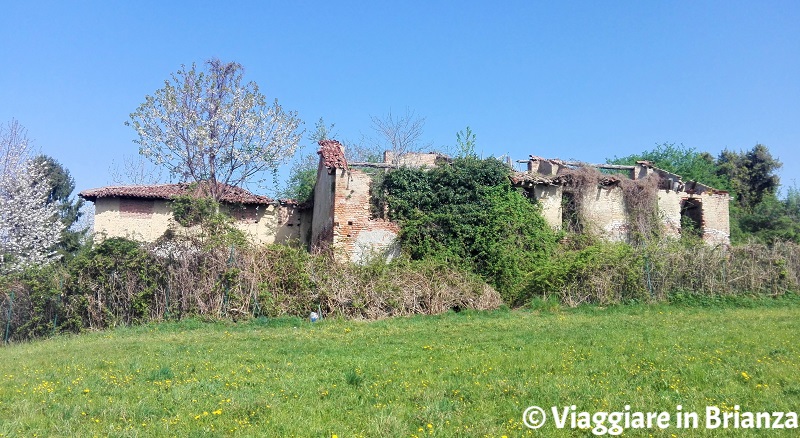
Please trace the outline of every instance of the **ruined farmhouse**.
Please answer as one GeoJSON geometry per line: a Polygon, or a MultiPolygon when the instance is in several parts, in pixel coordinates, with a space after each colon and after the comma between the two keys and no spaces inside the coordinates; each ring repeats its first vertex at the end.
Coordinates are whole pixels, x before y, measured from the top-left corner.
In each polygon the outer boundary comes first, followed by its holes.
{"type": "MultiPolygon", "coordinates": [[[[554,230],[569,226],[573,231],[590,232],[611,241],[630,241],[641,226],[641,212],[637,213],[637,204],[652,213],[646,220],[658,227],[667,235],[676,237],[691,232],[712,245],[729,245],[729,194],[694,181],[683,181],[682,177],[655,167],[652,163],[642,161],[633,166],[595,165],[529,156],[526,171],[511,171],[510,182],[541,204],[543,217],[554,230]],[[649,199],[652,204],[642,204],[641,199],[649,199]]],[[[225,187],[222,206],[234,218],[236,226],[257,243],[277,243],[303,245],[313,251],[332,249],[339,259],[362,263],[375,255],[392,257],[398,253],[398,224],[372,215],[371,191],[374,173],[402,166],[430,168],[449,163],[447,158],[437,153],[412,153],[395,156],[387,152],[382,163],[349,163],[342,145],[334,140],[322,140],[320,144],[316,185],[312,203],[303,205],[291,200],[275,200],[235,187],[225,187]]],[[[104,187],[80,192],[81,197],[95,203],[95,234],[97,238],[126,237],[147,242],[155,241],[166,233],[187,232],[173,218],[168,203],[177,196],[197,194],[202,187],[186,184],[149,185],[104,187]]]]}
{"type": "Polygon", "coordinates": [[[564,226],[570,226],[576,216],[582,218],[581,231],[593,233],[611,241],[630,241],[637,226],[636,213],[650,213],[655,226],[659,226],[667,236],[678,237],[685,233],[694,233],[710,245],[728,245],[730,241],[729,209],[730,195],[725,191],[718,190],[695,181],[684,182],[681,176],[663,170],[646,161],[640,161],[631,166],[590,164],[529,156],[526,172],[516,172],[511,176],[512,184],[527,190],[532,197],[540,202],[544,218],[554,228],[559,229],[564,226]],[[651,197],[653,205],[641,204],[651,197]],[[637,201],[642,207],[642,211],[637,212],[637,201]],[[614,173],[600,173],[607,170],[614,173]]]}
{"type": "MultiPolygon", "coordinates": [[[[144,242],[154,242],[168,232],[180,233],[187,232],[174,218],[169,203],[179,195],[200,196],[204,193],[202,186],[181,183],[149,185],[112,186],[82,191],[79,196],[95,204],[94,232],[96,239],[115,237],[125,237],[144,242]]],[[[222,208],[235,219],[234,225],[257,243],[287,243],[305,240],[310,222],[303,215],[308,209],[290,200],[277,200],[254,194],[239,187],[225,186],[221,202],[222,208]]]]}

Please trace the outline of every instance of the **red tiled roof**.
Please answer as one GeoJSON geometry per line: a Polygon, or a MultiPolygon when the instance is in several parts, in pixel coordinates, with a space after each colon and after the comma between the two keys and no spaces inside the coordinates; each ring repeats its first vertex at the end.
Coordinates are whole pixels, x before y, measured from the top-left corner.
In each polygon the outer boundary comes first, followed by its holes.
{"type": "Polygon", "coordinates": [[[347,163],[342,146],[337,140],[321,140],[317,143],[321,146],[317,153],[322,157],[322,162],[325,167],[329,169],[347,169],[347,163]]]}
{"type": "MultiPolygon", "coordinates": [[[[186,183],[176,184],[141,185],[119,186],[112,186],[86,190],[79,193],[81,198],[94,202],[99,198],[115,197],[157,199],[163,199],[168,200],[178,196],[191,194],[197,196],[203,196],[205,192],[202,185],[193,185],[186,183]]],[[[252,204],[273,204],[274,202],[271,198],[254,194],[244,189],[228,185],[221,185],[225,192],[220,200],[229,203],[252,204]]]]}

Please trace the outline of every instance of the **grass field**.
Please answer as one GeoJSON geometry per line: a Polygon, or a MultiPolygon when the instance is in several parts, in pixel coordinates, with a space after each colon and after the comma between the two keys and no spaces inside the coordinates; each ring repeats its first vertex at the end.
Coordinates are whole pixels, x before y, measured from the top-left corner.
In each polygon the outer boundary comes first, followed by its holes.
{"type": "MultiPolygon", "coordinates": [[[[316,436],[320,437],[381,436],[592,436],[588,430],[556,429],[551,421],[535,432],[522,425],[522,413],[530,404],[544,407],[577,405],[577,411],[619,410],[676,412],[676,406],[702,413],[698,430],[667,429],[627,430],[623,436],[751,436],[752,430],[704,430],[702,417],[708,404],[730,411],[738,403],[743,411],[800,411],[800,303],[788,298],[769,304],[698,306],[641,305],[569,310],[470,312],[369,322],[327,320],[315,323],[293,319],[262,319],[240,324],[182,321],[56,338],[0,348],[0,436],[316,436]]],[[[758,436],[796,436],[799,430],[766,430],[758,436]]]]}

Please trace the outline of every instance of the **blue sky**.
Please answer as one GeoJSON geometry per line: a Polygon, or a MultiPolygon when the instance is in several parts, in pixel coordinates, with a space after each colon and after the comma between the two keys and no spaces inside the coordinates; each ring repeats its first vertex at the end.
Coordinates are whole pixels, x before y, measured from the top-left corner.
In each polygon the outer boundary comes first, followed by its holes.
{"type": "Polygon", "coordinates": [[[673,142],[717,154],[724,148],[742,150],[763,142],[785,164],[780,173],[785,186],[800,177],[800,1],[475,2],[246,2],[54,1],[6,2],[0,21],[2,64],[0,71],[0,123],[15,118],[25,126],[41,151],[56,158],[72,172],[79,190],[110,184],[111,164],[137,152],[134,129],[123,125],[129,114],[183,64],[200,63],[211,57],[243,64],[246,80],[256,81],[269,99],[278,98],[284,108],[297,111],[310,132],[320,117],[334,124],[339,139],[353,142],[370,133],[370,116],[410,110],[426,118],[424,140],[436,147],[453,146],[456,132],[469,125],[477,136],[478,150],[485,155],[509,154],[517,160],[533,155],[596,162],[653,148],[658,143],[673,142]]]}

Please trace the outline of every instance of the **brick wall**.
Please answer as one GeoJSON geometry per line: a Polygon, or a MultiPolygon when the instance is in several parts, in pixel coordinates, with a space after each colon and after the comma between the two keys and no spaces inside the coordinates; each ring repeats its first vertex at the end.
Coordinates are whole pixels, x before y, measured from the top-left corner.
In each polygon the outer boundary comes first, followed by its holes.
{"type": "Polygon", "coordinates": [[[387,220],[370,218],[370,189],[372,182],[372,177],[361,169],[336,169],[336,174],[333,207],[333,222],[332,233],[334,250],[338,257],[357,263],[364,263],[374,256],[386,256],[390,258],[396,254],[398,250],[395,240],[399,231],[398,225],[387,220]]]}

